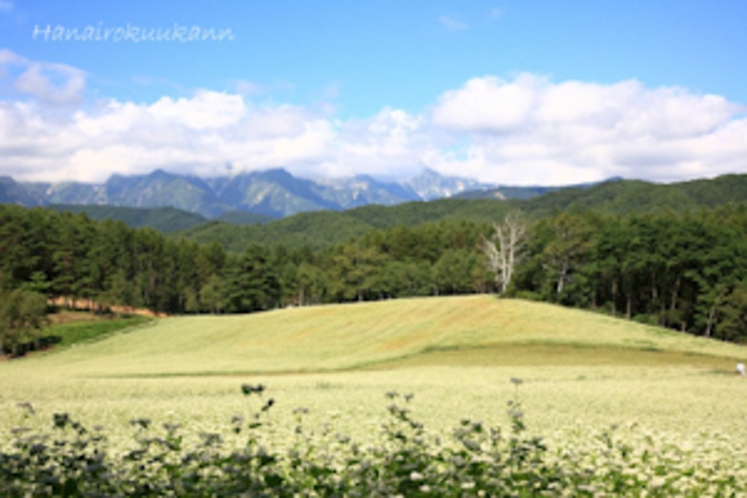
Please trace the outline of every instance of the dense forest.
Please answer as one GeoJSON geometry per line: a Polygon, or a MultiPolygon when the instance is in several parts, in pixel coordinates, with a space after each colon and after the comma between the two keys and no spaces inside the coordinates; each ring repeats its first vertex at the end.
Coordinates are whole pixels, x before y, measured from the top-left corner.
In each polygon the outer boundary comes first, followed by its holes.
{"type": "Polygon", "coordinates": [[[247,225],[268,223],[276,219],[265,215],[255,213],[232,211],[224,213],[211,221],[199,214],[170,207],[160,207],[146,208],[89,204],[50,204],[49,208],[59,212],[85,213],[91,219],[101,221],[106,219],[123,221],[128,226],[134,228],[150,227],[164,234],[168,233],[188,230],[201,225],[222,222],[233,225],[247,225]]]}
{"type": "Polygon", "coordinates": [[[168,238],[151,229],[131,229],[121,222],[92,220],[83,214],[0,205],[0,290],[2,294],[0,337],[6,350],[35,339],[41,297],[64,296],[69,299],[92,299],[104,307],[116,304],[143,307],[167,313],[243,313],[285,306],[422,296],[497,292],[594,310],[696,334],[741,342],[747,340],[747,205],[732,205],[695,212],[621,215],[590,212],[561,212],[534,220],[520,217],[526,231],[522,246],[517,248],[512,281],[501,283],[500,273],[491,262],[485,243],[500,246],[493,224],[451,219],[414,226],[398,225],[370,231],[326,248],[271,246],[254,244],[240,254],[226,251],[216,242],[205,244],[168,238]]]}
{"type": "Polygon", "coordinates": [[[143,208],[103,205],[65,204],[54,204],[47,207],[59,212],[84,213],[93,220],[102,221],[107,219],[124,221],[129,226],[133,228],[150,227],[162,233],[184,230],[198,226],[207,222],[206,218],[198,214],[184,211],[171,207],[143,208]]]}

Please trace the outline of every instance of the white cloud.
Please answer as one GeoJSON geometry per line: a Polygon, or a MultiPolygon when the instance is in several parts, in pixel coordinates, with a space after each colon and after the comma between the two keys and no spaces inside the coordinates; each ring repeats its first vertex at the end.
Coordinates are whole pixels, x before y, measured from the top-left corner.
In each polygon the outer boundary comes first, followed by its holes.
{"type": "Polygon", "coordinates": [[[15,85],[18,90],[31,95],[41,100],[58,104],[69,104],[79,102],[82,98],[82,94],[85,89],[85,76],[82,71],[63,65],[51,65],[33,64],[24,71],[16,80],[15,85]]]}
{"type": "Polygon", "coordinates": [[[86,73],[79,69],[63,64],[31,61],[8,50],[0,50],[0,74],[4,79],[10,76],[13,80],[13,86],[18,91],[42,101],[53,104],[74,104],[82,101],[86,83],[86,73]]]}
{"type": "Polygon", "coordinates": [[[241,96],[207,91],[198,91],[196,95],[190,99],[182,98],[174,101],[168,97],[163,97],[147,109],[153,120],[172,124],[176,126],[186,126],[195,130],[203,130],[213,128],[222,128],[237,122],[247,113],[241,96]]]}
{"type": "Polygon", "coordinates": [[[572,81],[555,84],[543,77],[523,73],[510,82],[491,77],[469,80],[462,88],[444,93],[431,113],[434,125],[470,136],[473,151],[465,161],[445,161],[441,166],[450,172],[467,169],[478,172],[482,178],[503,183],[571,183],[601,179],[615,175],[656,180],[671,180],[739,171],[747,173],[747,134],[740,141],[737,137],[747,126],[743,108],[719,96],[693,94],[681,88],[648,89],[635,80],[609,85],[572,81]]]}
{"type": "Polygon", "coordinates": [[[464,30],[469,26],[464,22],[459,20],[453,17],[444,15],[438,18],[438,22],[448,30],[451,31],[460,31],[464,30]]]}
{"type": "Polygon", "coordinates": [[[429,137],[421,130],[427,120],[423,117],[415,116],[399,109],[385,108],[370,119],[350,120],[341,124],[334,142],[321,171],[323,175],[340,177],[355,174],[369,174],[375,176],[387,177],[417,174],[421,168],[421,152],[427,148],[429,137]]]}
{"type": "MultiPolygon", "coordinates": [[[[25,88],[30,99],[0,101],[0,175],[10,174],[16,179],[53,181],[71,179],[102,182],[112,174],[144,174],[157,168],[205,176],[225,173],[225,163],[232,163],[234,172],[282,167],[302,176],[315,177],[366,174],[389,178],[412,176],[426,166],[445,174],[471,177],[501,184],[564,184],[603,179],[612,176],[668,181],[747,171],[747,121],[744,108],[719,96],[692,93],[682,88],[647,88],[635,80],[608,85],[576,81],[554,82],[542,76],[522,74],[509,81],[490,76],[468,80],[462,87],[445,91],[426,112],[414,113],[387,107],[373,116],[340,120],[327,109],[280,104],[259,105],[246,95],[202,90],[177,98],[165,96],[149,104],[114,100],[85,103],[73,107],[56,105],[78,94],[71,82],[48,89],[48,81],[32,72],[38,64],[6,51],[0,51],[0,67],[12,67],[11,84],[25,88]]],[[[41,75],[53,65],[41,65],[41,75]]]]}
{"type": "Polygon", "coordinates": [[[0,65],[13,64],[23,64],[27,63],[27,59],[20,56],[7,49],[0,49],[0,65]]]}
{"type": "Polygon", "coordinates": [[[0,13],[7,13],[12,11],[14,7],[12,2],[11,2],[7,0],[0,0],[0,13]]]}
{"type": "Polygon", "coordinates": [[[433,112],[433,120],[435,124],[446,127],[464,130],[482,131],[508,129],[519,125],[524,121],[534,103],[536,93],[533,87],[535,83],[533,76],[520,76],[514,83],[505,83],[493,77],[471,79],[462,89],[447,92],[441,96],[439,104],[433,112]]]}

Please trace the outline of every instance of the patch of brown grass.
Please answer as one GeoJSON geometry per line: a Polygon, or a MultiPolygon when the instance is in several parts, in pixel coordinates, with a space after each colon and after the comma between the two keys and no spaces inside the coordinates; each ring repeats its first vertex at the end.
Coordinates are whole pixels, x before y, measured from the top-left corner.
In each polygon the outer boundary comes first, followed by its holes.
{"type": "Polygon", "coordinates": [[[99,321],[106,318],[102,315],[98,315],[92,312],[85,311],[65,310],[60,310],[47,316],[50,324],[54,325],[57,324],[62,324],[76,322],[90,322],[99,321]]]}

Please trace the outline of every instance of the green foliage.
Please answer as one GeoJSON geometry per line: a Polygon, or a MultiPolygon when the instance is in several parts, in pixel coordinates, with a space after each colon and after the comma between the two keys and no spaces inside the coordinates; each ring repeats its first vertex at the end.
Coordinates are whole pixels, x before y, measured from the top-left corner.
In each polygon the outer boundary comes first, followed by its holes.
{"type": "Polygon", "coordinates": [[[742,281],[739,285],[735,286],[732,290],[723,300],[720,304],[718,311],[719,315],[715,330],[714,337],[727,341],[742,342],[747,341],[747,284],[742,281]]]}
{"type": "Polygon", "coordinates": [[[318,249],[362,235],[375,227],[369,224],[351,217],[343,213],[331,211],[300,213],[296,215],[262,225],[251,225],[237,226],[232,224],[213,221],[172,235],[174,237],[183,237],[189,240],[201,243],[219,242],[225,250],[241,253],[252,244],[281,245],[291,249],[307,246],[313,249],[318,249]]]}
{"type": "Polygon", "coordinates": [[[199,291],[199,298],[204,307],[212,314],[221,313],[225,309],[226,295],[226,291],[223,279],[222,279],[216,275],[210,275],[205,283],[199,291]]]}
{"type": "Polygon", "coordinates": [[[282,245],[292,250],[306,246],[314,250],[323,249],[364,235],[376,229],[392,228],[398,225],[414,227],[426,224],[435,224],[443,220],[460,220],[486,224],[503,216],[508,209],[510,204],[492,200],[473,200],[446,199],[432,202],[416,202],[384,207],[372,205],[341,212],[333,211],[322,211],[302,213],[262,225],[235,226],[214,221],[171,235],[202,243],[217,241],[227,250],[240,253],[252,244],[282,245]]]}
{"type": "MultiPolygon", "coordinates": [[[[17,290],[0,296],[0,342],[5,348],[5,352],[14,355],[19,355],[53,346],[67,346],[108,336],[113,332],[150,322],[152,318],[137,316],[131,316],[122,318],[104,317],[92,317],[88,320],[77,320],[65,323],[49,324],[46,297],[40,294],[23,290],[17,290]]],[[[4,353],[0,348],[0,354],[4,353]]]]}
{"type": "Polygon", "coordinates": [[[49,207],[58,212],[84,213],[91,219],[99,221],[107,220],[121,221],[131,228],[140,228],[147,227],[152,228],[162,233],[167,233],[184,230],[206,223],[207,219],[201,215],[170,207],[142,208],[89,204],[85,205],[79,204],[74,205],[56,204],[49,207]]]}
{"type": "MultiPolygon", "coordinates": [[[[242,385],[244,395],[260,402],[247,419],[235,414],[230,421],[230,431],[246,441],[236,448],[226,443],[220,432],[201,433],[199,442],[187,445],[185,432],[180,425],[165,422],[160,429],[149,419],[132,419],[134,447],[120,455],[109,451],[107,434],[99,426],[91,430],[64,413],[54,413],[51,432],[35,432],[20,426],[13,430],[10,447],[0,452],[0,493],[4,496],[366,496],[636,496],[644,494],[652,496],[735,496],[747,490],[739,475],[745,465],[714,453],[707,455],[710,468],[722,471],[695,471],[697,463],[686,461],[691,451],[649,434],[631,441],[615,428],[593,435],[593,445],[552,450],[541,437],[527,435],[519,396],[508,402],[509,430],[466,418],[444,438],[434,435],[411,415],[412,394],[387,393],[389,420],[383,424],[378,442],[363,446],[345,435],[329,431],[319,436],[309,433],[303,424],[304,408],[295,410],[297,421],[293,442],[286,448],[270,446],[263,441],[275,400],[263,398],[264,386],[242,385]]],[[[35,416],[34,406],[23,402],[19,407],[27,419],[35,416]]]]}
{"type": "MultiPolygon", "coordinates": [[[[281,292],[279,279],[275,269],[269,263],[269,254],[265,247],[253,245],[239,259],[237,263],[226,276],[223,285],[223,294],[227,311],[242,313],[269,309],[279,300],[281,292]]],[[[213,300],[216,296],[210,296],[213,300]]]]}
{"type": "Polygon", "coordinates": [[[25,289],[68,300],[90,299],[105,307],[117,305],[136,306],[173,313],[208,311],[211,305],[200,303],[200,291],[210,278],[227,272],[229,266],[238,264],[235,260],[227,260],[225,252],[217,243],[202,248],[191,242],[168,240],[152,229],[130,229],[123,222],[107,220],[99,223],[93,221],[84,214],[60,213],[43,209],[29,209],[0,205],[0,290],[25,289]]]}
{"type": "Polygon", "coordinates": [[[598,309],[647,323],[667,326],[698,335],[727,337],[733,341],[747,340],[747,330],[731,325],[728,333],[718,323],[734,315],[734,303],[739,299],[734,287],[747,278],[747,236],[742,228],[747,218],[743,207],[727,206],[722,208],[678,215],[672,213],[619,216],[584,213],[570,214],[564,212],[536,222],[528,260],[519,270],[516,281],[516,292],[529,292],[548,300],[573,306],[598,309]]]}
{"type": "Polygon", "coordinates": [[[18,289],[0,295],[0,354],[7,352],[14,355],[19,353],[19,347],[26,343],[37,341],[40,336],[39,330],[46,321],[46,315],[47,305],[45,296],[36,292],[18,289]]]}
{"type": "Polygon", "coordinates": [[[213,218],[216,221],[230,223],[236,225],[242,225],[263,224],[268,223],[277,219],[267,215],[250,212],[234,211],[230,211],[213,218]]]}

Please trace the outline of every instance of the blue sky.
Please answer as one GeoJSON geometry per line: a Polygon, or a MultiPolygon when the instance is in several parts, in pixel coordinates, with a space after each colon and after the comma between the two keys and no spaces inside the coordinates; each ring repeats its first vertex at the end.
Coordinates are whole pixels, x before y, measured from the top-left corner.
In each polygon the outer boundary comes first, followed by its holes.
{"type": "Polygon", "coordinates": [[[503,184],[563,184],[618,176],[664,181],[747,172],[747,63],[747,2],[741,1],[345,1],[184,1],[177,3],[103,0],[0,0],[0,172],[20,179],[104,181],[111,173],[142,174],[157,167],[206,176],[231,171],[284,167],[301,176],[318,177],[366,173],[387,178],[406,177],[426,168],[503,184]],[[230,33],[230,39],[214,41],[54,40],[62,31],[149,29],[172,33],[175,27],[230,33]]]}

